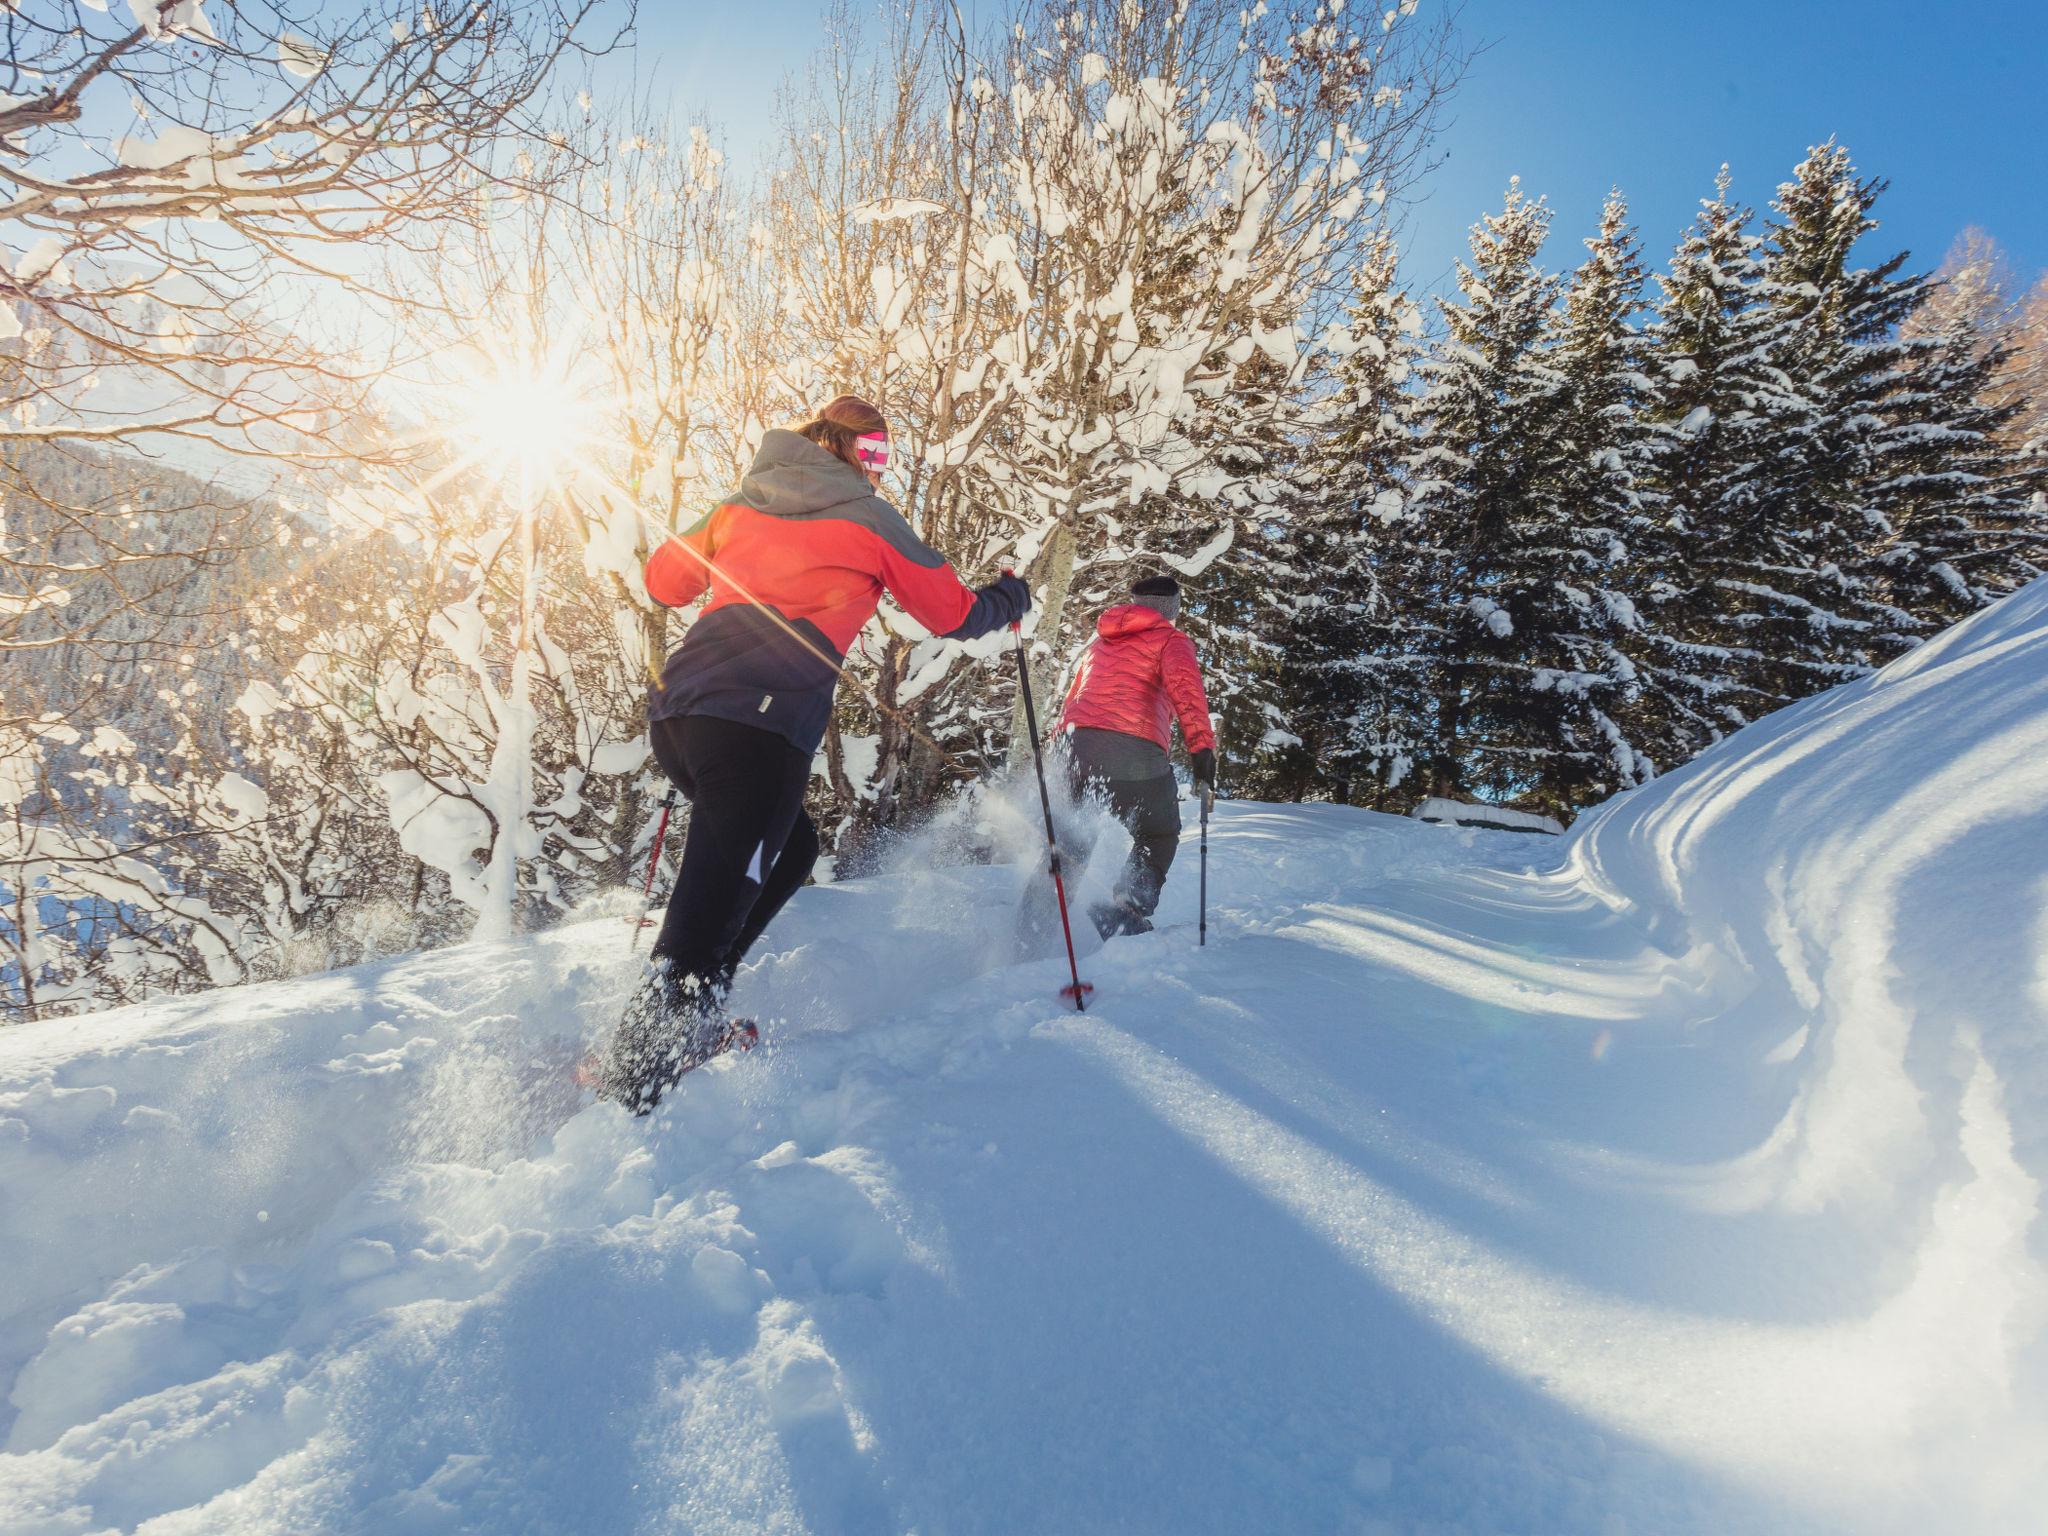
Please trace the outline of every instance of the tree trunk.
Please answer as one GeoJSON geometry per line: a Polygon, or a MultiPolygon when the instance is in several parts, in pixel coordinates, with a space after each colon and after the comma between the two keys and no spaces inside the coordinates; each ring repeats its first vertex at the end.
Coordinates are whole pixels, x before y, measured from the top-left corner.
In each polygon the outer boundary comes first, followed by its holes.
{"type": "Polygon", "coordinates": [[[878,866],[888,834],[905,802],[905,774],[914,744],[899,706],[898,691],[903,663],[910,647],[893,634],[884,644],[875,695],[880,707],[876,711],[877,751],[873,773],[864,799],[859,788],[846,781],[846,808],[851,814],[834,850],[841,868],[852,873],[870,873],[878,866]]]}
{"type": "Polygon", "coordinates": [[[1454,676],[1457,669],[1453,668],[1453,679],[1439,699],[1437,744],[1431,770],[1429,794],[1438,798],[1463,799],[1460,782],[1458,738],[1462,723],[1463,705],[1463,684],[1454,676]]]}
{"type": "MultiPolygon", "coordinates": [[[[1058,646],[1065,606],[1073,581],[1076,541],[1069,521],[1063,516],[1029,570],[1035,609],[1039,617],[1035,634],[1044,637],[1049,650],[1058,646]]],[[[1010,759],[1013,767],[1020,767],[1030,758],[1032,746],[1021,688],[1013,704],[1010,759]]],[[[1041,663],[1032,671],[1032,694],[1041,730],[1049,728],[1050,687],[1056,670],[1041,663]]]]}

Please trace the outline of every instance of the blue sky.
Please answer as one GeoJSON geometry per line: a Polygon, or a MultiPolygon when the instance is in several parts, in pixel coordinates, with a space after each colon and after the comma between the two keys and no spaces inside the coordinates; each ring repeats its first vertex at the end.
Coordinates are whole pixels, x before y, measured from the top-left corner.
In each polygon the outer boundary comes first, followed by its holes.
{"type": "MultiPolygon", "coordinates": [[[[1469,36],[1489,45],[1474,64],[1440,145],[1446,161],[1430,178],[1404,232],[1410,279],[1429,289],[1446,280],[1472,221],[1497,204],[1510,175],[1549,198],[1557,214],[1548,261],[1573,266],[1611,183],[1626,191],[1653,265],[1661,265],[1724,159],[1732,166],[1737,197],[1761,207],[1810,145],[1836,135],[1865,170],[1891,179],[1878,213],[1886,222],[1864,257],[1911,249],[1916,267],[1932,267],[1964,225],[1981,224],[2005,246],[2026,283],[2048,269],[2048,207],[2038,185],[2048,143],[2041,110],[2041,73],[2048,56],[2048,6],[1999,0],[1733,0],[1467,0],[1462,12],[1469,36]]],[[[717,123],[742,165],[764,132],[777,85],[814,47],[823,0],[742,0],[711,6],[655,0],[641,8],[641,76],[685,112],[717,123]]],[[[985,15],[1008,7],[967,0],[985,15]]]]}

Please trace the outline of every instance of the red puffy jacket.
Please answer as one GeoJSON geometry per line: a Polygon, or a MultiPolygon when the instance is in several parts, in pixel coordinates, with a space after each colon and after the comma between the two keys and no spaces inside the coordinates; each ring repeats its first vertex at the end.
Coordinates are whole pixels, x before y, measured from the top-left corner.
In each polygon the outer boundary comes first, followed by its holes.
{"type": "Polygon", "coordinates": [[[1170,750],[1170,718],[1177,715],[1186,749],[1191,753],[1214,748],[1215,739],[1197,656],[1190,639],[1157,610],[1139,602],[1111,607],[1099,617],[1096,637],[1083,652],[1055,729],[1082,727],[1110,730],[1146,738],[1170,750]]]}

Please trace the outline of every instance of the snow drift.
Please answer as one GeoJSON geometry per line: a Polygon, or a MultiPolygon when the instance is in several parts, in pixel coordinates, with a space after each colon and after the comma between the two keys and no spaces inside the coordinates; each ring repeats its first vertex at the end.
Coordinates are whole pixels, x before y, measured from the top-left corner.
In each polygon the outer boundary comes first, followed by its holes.
{"type": "MultiPolygon", "coordinates": [[[[1184,928],[1116,942],[1087,959],[1099,1006],[1063,1014],[1054,963],[1002,963],[1016,870],[930,867],[801,893],[736,999],[766,1021],[762,1050],[696,1074],[650,1124],[579,1102],[567,1068],[632,980],[616,924],[6,1031],[0,1047],[0,1528],[10,1532],[904,1531],[2033,1532],[2048,1501],[2048,1238],[2048,585],[2036,585],[1874,678],[1766,719],[1682,771],[1592,812],[1561,842],[1419,824],[1330,807],[1219,807],[1209,948],[1184,928]]],[[[1193,916],[1192,848],[1167,889],[1166,920],[1193,916]]]]}

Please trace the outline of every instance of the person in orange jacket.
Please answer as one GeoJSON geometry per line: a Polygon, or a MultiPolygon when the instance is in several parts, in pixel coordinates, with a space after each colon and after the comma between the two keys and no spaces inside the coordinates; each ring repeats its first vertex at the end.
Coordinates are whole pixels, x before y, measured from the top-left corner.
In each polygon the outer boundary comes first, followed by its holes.
{"type": "Polygon", "coordinates": [[[644,1114],[682,1073],[734,1041],[722,1002],[743,955],[811,871],[820,843],[803,801],[847,649],[888,591],[914,619],[944,638],[966,640],[1017,621],[1031,604],[1027,587],[1013,574],[971,589],[878,492],[891,449],[886,421],[872,403],[843,394],[798,428],[769,430],[735,494],[651,554],[643,574],[649,596],[672,609],[709,597],[649,694],[650,737],[656,761],[692,804],[679,870],[654,950],[654,966],[615,1037],[600,1091],[644,1114]]]}
{"type": "Polygon", "coordinates": [[[1064,738],[1077,791],[1099,795],[1130,831],[1134,844],[1111,901],[1089,913],[1104,937],[1148,931],[1180,838],[1180,812],[1169,754],[1172,724],[1177,718],[1198,792],[1211,788],[1215,778],[1215,739],[1199,662],[1190,638],[1175,625],[1182,604],[1179,584],[1170,574],[1135,582],[1129,602],[1108,608],[1098,619],[1096,635],[1083,652],[1054,730],[1064,738]]]}

